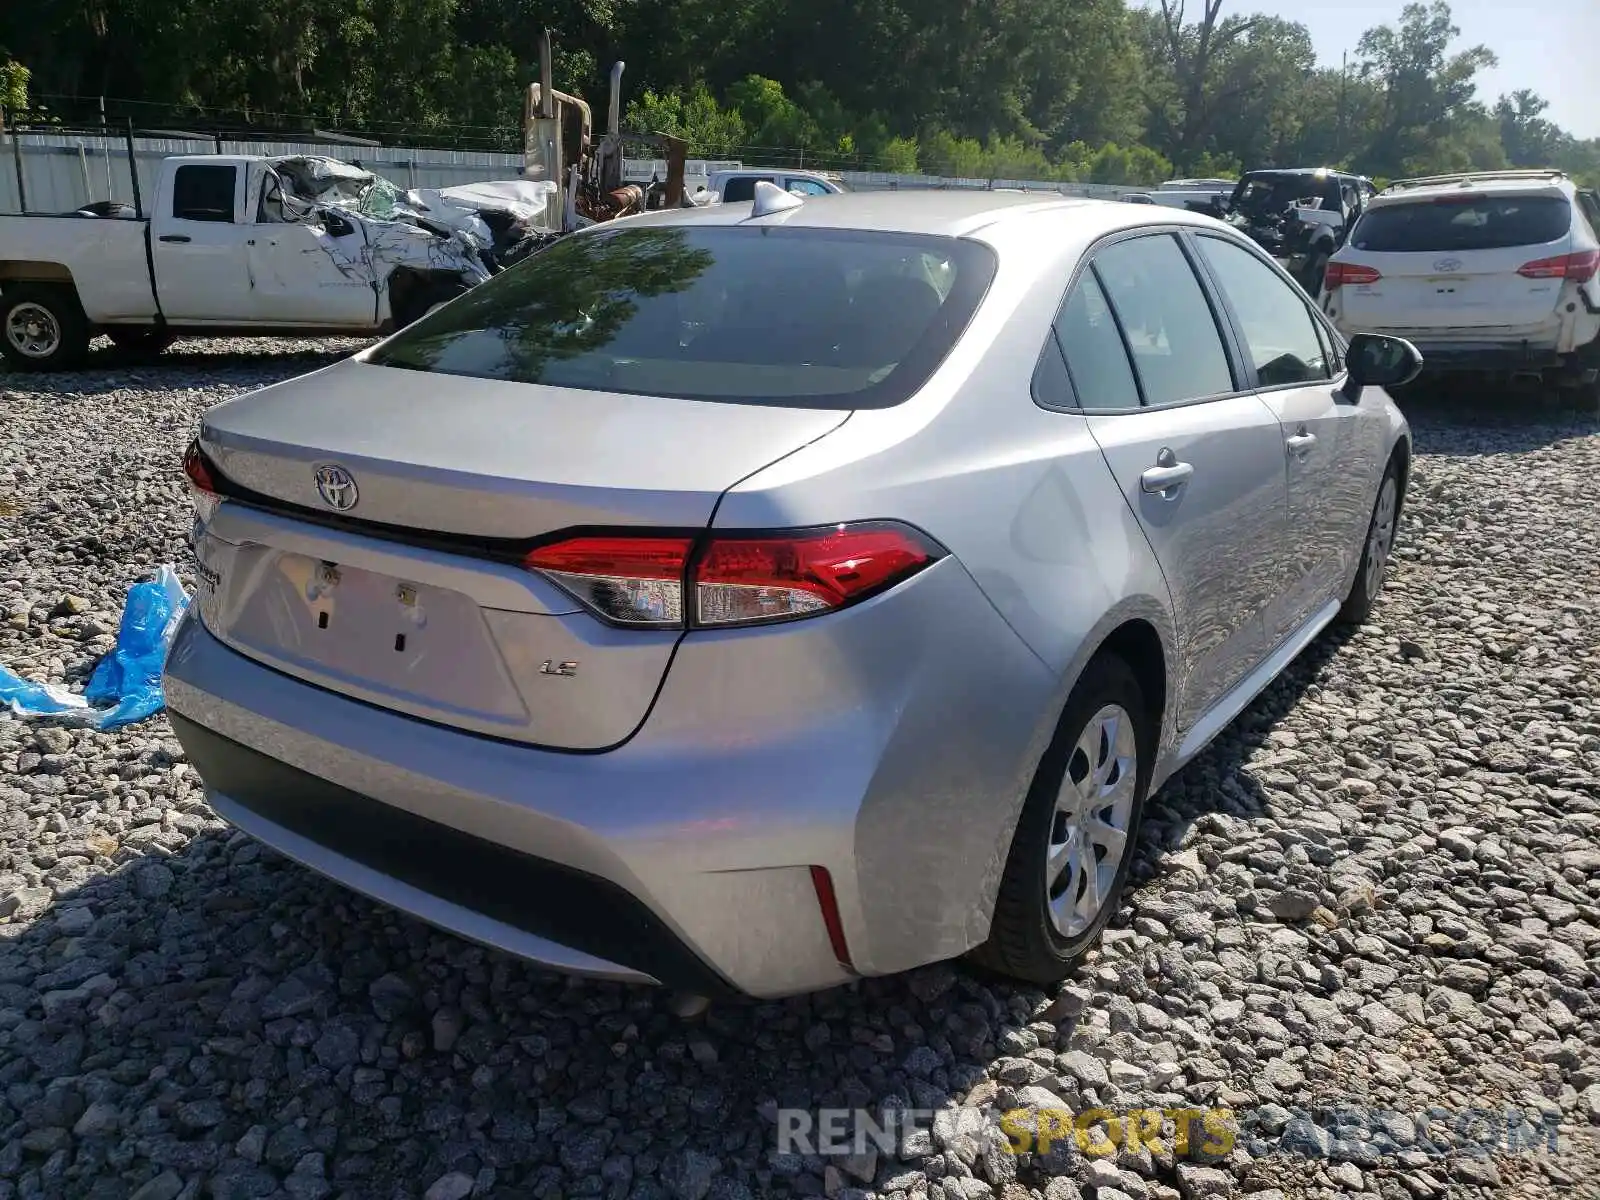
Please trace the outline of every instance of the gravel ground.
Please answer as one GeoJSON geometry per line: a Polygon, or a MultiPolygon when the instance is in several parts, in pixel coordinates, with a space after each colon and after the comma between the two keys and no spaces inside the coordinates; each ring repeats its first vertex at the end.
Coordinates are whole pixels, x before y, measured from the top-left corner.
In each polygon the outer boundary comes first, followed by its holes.
{"type": "MultiPolygon", "coordinates": [[[[112,734],[0,719],[0,1199],[16,1197],[624,1197],[717,1200],[786,1195],[1003,1200],[1201,1196],[1593,1196],[1600,1173],[1600,656],[1595,421],[1534,412],[1503,419],[1489,398],[1468,409],[1414,411],[1419,454],[1397,565],[1375,623],[1351,639],[1325,638],[1155,802],[1128,908],[1074,982],[1052,996],[941,967],[779,1005],[721,1006],[685,1019],[663,993],[562,980],[440,934],[328,885],[220,825],[162,718],[112,734]],[[1005,1154],[982,1109],[1227,1107],[1217,1140],[1090,1154],[1059,1141],[1049,1156],[1005,1154]],[[890,1153],[831,1158],[776,1153],[775,1108],[953,1107],[890,1153]],[[1559,1151],[1469,1153],[1471,1110],[1521,1116],[1559,1151]]],[[[332,360],[348,343],[182,344],[157,365],[45,379],[0,375],[0,661],[34,676],[79,683],[107,647],[127,588],[167,560],[187,571],[178,455],[206,404],[332,360]]]]}

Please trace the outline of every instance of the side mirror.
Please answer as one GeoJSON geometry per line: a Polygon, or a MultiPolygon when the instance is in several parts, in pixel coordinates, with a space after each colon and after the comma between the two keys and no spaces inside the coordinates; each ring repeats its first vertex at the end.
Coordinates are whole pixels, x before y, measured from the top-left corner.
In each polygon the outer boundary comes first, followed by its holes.
{"type": "Polygon", "coordinates": [[[1346,359],[1348,378],[1344,393],[1350,400],[1358,400],[1364,386],[1392,387],[1402,386],[1416,379],[1423,366],[1423,357],[1416,347],[1404,339],[1385,335],[1356,334],[1351,339],[1346,359]]]}

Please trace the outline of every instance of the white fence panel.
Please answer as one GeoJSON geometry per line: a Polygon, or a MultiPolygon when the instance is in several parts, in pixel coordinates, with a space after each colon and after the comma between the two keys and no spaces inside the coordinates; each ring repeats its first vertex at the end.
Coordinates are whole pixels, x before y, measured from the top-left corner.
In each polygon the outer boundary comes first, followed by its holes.
{"type": "MultiPolygon", "coordinates": [[[[135,137],[133,141],[142,196],[147,214],[163,158],[176,155],[217,153],[277,156],[303,154],[339,158],[378,173],[402,188],[439,187],[520,177],[523,159],[518,154],[301,142],[256,142],[166,137],[135,137]]],[[[126,137],[26,132],[15,137],[0,132],[0,212],[20,212],[16,175],[17,150],[20,154],[29,212],[60,213],[106,199],[133,202],[126,137]]],[[[855,190],[991,189],[1002,188],[1115,200],[1146,189],[1111,185],[948,177],[848,170],[840,175],[855,190]]],[[[740,163],[693,160],[687,164],[690,192],[716,169],[738,169],[740,163]]],[[[624,164],[628,179],[665,178],[665,162],[630,160],[624,164]]]]}

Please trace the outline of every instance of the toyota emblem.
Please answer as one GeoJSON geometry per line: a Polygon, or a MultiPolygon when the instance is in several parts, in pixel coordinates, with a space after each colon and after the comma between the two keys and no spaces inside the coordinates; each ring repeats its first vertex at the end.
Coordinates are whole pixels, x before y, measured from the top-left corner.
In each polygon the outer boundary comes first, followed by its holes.
{"type": "Polygon", "coordinates": [[[1460,270],[1464,263],[1458,258],[1451,257],[1438,260],[1433,263],[1433,269],[1441,273],[1452,273],[1460,270]]]}
{"type": "Polygon", "coordinates": [[[359,495],[355,480],[348,470],[336,464],[327,464],[316,468],[315,479],[319,495],[328,506],[338,511],[348,511],[356,505],[359,495]]]}

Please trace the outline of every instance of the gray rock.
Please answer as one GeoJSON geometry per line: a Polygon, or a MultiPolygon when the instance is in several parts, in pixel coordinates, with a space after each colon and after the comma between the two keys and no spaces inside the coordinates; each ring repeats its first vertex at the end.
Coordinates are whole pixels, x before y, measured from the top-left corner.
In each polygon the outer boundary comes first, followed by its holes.
{"type": "Polygon", "coordinates": [[[424,1200],[464,1200],[472,1194],[474,1183],[473,1177],[458,1171],[440,1176],[431,1183],[424,1195],[424,1200]]]}
{"type": "Polygon", "coordinates": [[[1217,1168],[1181,1163],[1176,1167],[1179,1191],[1186,1200],[1195,1200],[1200,1197],[1229,1197],[1235,1193],[1233,1178],[1225,1171],[1217,1168]]]}
{"type": "Polygon", "coordinates": [[[704,1200],[710,1190],[713,1179],[721,1165],[718,1159],[691,1149],[669,1155],[663,1162],[661,1168],[661,1180],[674,1200],[704,1200]]]}

